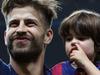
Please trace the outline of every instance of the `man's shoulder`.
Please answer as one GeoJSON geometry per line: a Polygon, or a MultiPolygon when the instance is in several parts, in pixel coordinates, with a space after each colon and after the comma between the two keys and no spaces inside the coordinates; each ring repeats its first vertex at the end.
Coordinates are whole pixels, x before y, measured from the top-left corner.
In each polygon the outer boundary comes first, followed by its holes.
{"type": "Polygon", "coordinates": [[[9,68],[7,64],[5,63],[3,63],[5,62],[0,59],[0,75],[10,75],[9,68]]]}
{"type": "Polygon", "coordinates": [[[8,68],[8,66],[5,62],[0,59],[0,68],[4,69],[8,68]]]}
{"type": "Polygon", "coordinates": [[[6,64],[5,62],[0,59],[0,75],[17,75],[11,66],[6,64]]]}
{"type": "Polygon", "coordinates": [[[45,64],[44,67],[44,75],[51,75],[51,71],[45,64]]]}

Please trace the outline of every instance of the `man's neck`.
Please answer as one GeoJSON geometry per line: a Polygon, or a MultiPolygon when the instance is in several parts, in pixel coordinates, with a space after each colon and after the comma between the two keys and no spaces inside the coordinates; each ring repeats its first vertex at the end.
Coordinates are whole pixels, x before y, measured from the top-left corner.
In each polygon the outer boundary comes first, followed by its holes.
{"type": "MultiPolygon", "coordinates": [[[[25,64],[27,63],[20,63],[20,64],[16,62],[11,58],[10,61],[10,63],[12,67],[18,75],[44,75],[43,72],[44,68],[43,70],[44,66],[44,53],[41,53],[41,54],[36,62],[32,62],[25,64]]],[[[27,58],[26,60],[28,60],[27,58]]]]}

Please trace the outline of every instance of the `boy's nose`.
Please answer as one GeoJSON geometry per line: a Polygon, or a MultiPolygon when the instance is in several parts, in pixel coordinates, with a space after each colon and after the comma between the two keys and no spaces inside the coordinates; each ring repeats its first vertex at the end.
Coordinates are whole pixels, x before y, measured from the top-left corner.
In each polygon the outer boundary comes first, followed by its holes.
{"type": "Polygon", "coordinates": [[[79,44],[79,39],[78,41],[75,37],[71,42],[71,46],[75,46],[75,44],[79,44]]]}

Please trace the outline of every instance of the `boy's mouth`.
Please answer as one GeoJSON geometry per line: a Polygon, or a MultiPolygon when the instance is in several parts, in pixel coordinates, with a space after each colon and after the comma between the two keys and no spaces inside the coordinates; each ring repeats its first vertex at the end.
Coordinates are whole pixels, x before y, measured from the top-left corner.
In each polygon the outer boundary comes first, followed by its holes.
{"type": "Polygon", "coordinates": [[[72,46],[71,51],[70,49],[69,56],[73,51],[74,50],[78,50],[77,46],[72,46]]]}

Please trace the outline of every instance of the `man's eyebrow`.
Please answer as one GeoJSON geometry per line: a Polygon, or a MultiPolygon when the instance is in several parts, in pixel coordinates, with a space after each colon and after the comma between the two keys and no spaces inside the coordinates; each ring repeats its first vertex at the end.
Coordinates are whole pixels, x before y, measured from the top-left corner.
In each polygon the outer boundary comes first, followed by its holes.
{"type": "Polygon", "coordinates": [[[8,24],[10,24],[14,22],[19,22],[19,20],[17,19],[14,19],[10,20],[8,24]]]}

